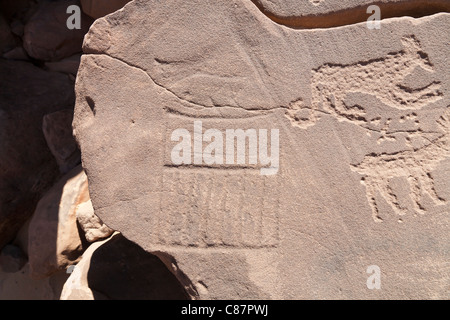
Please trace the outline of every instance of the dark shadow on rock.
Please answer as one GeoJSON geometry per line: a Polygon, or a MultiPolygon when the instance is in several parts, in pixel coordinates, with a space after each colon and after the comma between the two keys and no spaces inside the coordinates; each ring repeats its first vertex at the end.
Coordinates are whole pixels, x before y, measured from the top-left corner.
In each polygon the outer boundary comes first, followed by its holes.
{"type": "Polygon", "coordinates": [[[118,234],[95,251],[92,256],[90,266],[87,277],[89,285],[93,292],[95,299],[105,299],[105,297],[115,300],[187,300],[189,298],[184,289],[173,274],[169,271],[160,259],[154,255],[147,252],[136,244],[128,240],[123,235],[118,234]]]}

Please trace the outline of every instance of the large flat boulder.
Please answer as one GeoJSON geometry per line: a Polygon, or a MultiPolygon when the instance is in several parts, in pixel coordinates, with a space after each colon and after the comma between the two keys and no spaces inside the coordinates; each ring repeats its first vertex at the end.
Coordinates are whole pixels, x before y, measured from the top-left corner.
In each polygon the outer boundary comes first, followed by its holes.
{"type": "Polygon", "coordinates": [[[252,1],[133,1],[122,10],[96,21],[85,38],[84,51],[77,79],[74,131],[81,148],[83,164],[89,178],[91,198],[96,213],[106,225],[160,257],[184,285],[193,299],[274,298],[289,299],[318,298],[375,299],[384,298],[448,298],[448,263],[450,256],[449,123],[448,26],[450,14],[442,13],[418,19],[404,17],[383,21],[381,30],[371,30],[363,23],[330,29],[298,30],[281,25],[266,15],[252,1]],[[371,286],[372,270],[381,270],[381,289],[371,286]],[[239,148],[231,130],[242,137],[239,148]]]}

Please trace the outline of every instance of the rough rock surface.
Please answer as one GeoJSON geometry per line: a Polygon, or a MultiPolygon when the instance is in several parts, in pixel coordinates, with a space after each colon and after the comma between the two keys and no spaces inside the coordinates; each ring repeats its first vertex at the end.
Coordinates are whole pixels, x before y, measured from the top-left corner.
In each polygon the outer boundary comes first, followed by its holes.
{"type": "Polygon", "coordinates": [[[44,115],[63,109],[72,107],[74,103],[74,94],[72,84],[66,75],[44,71],[26,62],[0,60],[0,195],[0,248],[13,239],[16,233],[33,212],[36,204],[42,195],[58,177],[59,171],[56,163],[46,143],[42,130],[42,123],[44,115]]]}
{"type": "Polygon", "coordinates": [[[82,252],[83,247],[78,229],[76,217],[76,206],[89,200],[89,196],[86,176],[80,165],[68,173],[45,194],[38,204],[29,226],[28,245],[29,260],[32,277],[37,279],[48,276],[77,262],[82,252]]]}
{"type": "Polygon", "coordinates": [[[202,298],[368,298],[449,298],[450,225],[449,154],[449,78],[448,67],[450,14],[442,13],[418,19],[404,17],[383,21],[381,30],[371,30],[363,23],[337,28],[310,30],[297,30],[280,25],[263,13],[250,1],[135,1],[120,11],[96,21],[85,38],[84,49],[76,86],[77,96],[74,124],[76,137],[81,146],[83,163],[89,175],[91,197],[96,213],[107,225],[161,258],[189,290],[190,296],[202,298]],[[274,175],[261,175],[263,162],[221,164],[220,142],[214,145],[215,162],[206,164],[200,156],[210,146],[193,133],[205,133],[209,128],[224,134],[226,129],[252,129],[279,130],[279,165],[274,175]],[[176,164],[172,156],[178,142],[172,141],[174,130],[182,128],[189,148],[194,135],[194,163],[176,164]],[[382,273],[382,291],[367,288],[367,267],[377,265],[382,273]],[[194,121],[202,121],[202,127],[194,129],[194,121]]]}
{"type": "Polygon", "coordinates": [[[120,9],[129,2],[132,0],[81,0],[81,3],[84,14],[85,13],[91,17],[97,19],[107,15],[116,11],[120,9]]]}
{"type": "Polygon", "coordinates": [[[120,234],[116,233],[111,238],[92,244],[86,251],[66,283],[61,294],[61,300],[98,300],[102,299],[127,300],[133,299],[146,300],[180,300],[189,297],[174,276],[157,257],[145,251],[137,245],[126,239],[120,234]]]}
{"type": "Polygon", "coordinates": [[[82,203],[77,206],[76,211],[77,220],[80,226],[84,230],[85,237],[88,242],[94,242],[110,236],[114,231],[106,226],[99,218],[95,215],[93,206],[90,200],[89,201],[82,203]]]}
{"type": "Polygon", "coordinates": [[[80,47],[83,41],[84,36],[88,30],[93,20],[85,14],[81,13],[81,29],[77,29],[69,30],[66,25],[69,14],[66,12],[69,5],[80,5],[80,1],[70,0],[62,0],[64,1],[52,2],[43,1],[38,9],[25,26],[24,33],[24,48],[30,56],[36,59],[47,61],[51,61],[60,60],[80,52],[80,47]]]}

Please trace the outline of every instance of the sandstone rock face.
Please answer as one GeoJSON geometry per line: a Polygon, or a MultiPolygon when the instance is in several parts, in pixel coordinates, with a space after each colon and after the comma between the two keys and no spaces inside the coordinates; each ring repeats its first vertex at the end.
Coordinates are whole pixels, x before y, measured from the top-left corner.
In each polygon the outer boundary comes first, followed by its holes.
{"type": "Polygon", "coordinates": [[[127,300],[131,299],[148,300],[159,300],[186,299],[187,295],[174,276],[157,257],[145,251],[137,245],[126,239],[120,234],[116,233],[111,238],[92,244],[86,251],[66,283],[61,294],[61,300],[99,300],[110,299],[127,300]]]}
{"type": "Polygon", "coordinates": [[[24,222],[30,217],[38,200],[57,178],[59,173],[57,165],[46,143],[42,129],[43,116],[59,110],[72,107],[74,102],[74,96],[72,84],[66,75],[44,71],[26,62],[0,60],[0,126],[0,248],[13,239],[16,233],[24,222]]]}
{"type": "Polygon", "coordinates": [[[81,3],[84,14],[85,13],[91,17],[97,19],[107,15],[116,11],[120,9],[129,2],[132,0],[81,0],[81,3]]]}
{"type": "Polygon", "coordinates": [[[450,126],[448,56],[450,14],[442,13],[418,19],[406,18],[384,20],[380,30],[371,30],[363,23],[330,29],[298,30],[278,24],[250,1],[135,1],[120,11],[96,21],[85,38],[84,51],[77,80],[74,131],[81,148],[83,164],[89,177],[91,198],[96,213],[108,226],[161,258],[183,284],[192,298],[213,299],[276,298],[286,299],[323,298],[370,299],[449,298],[450,225],[449,210],[450,126]],[[381,290],[370,288],[369,277],[374,265],[381,271],[381,290]],[[231,130],[246,129],[247,138],[236,142],[231,130]]]}
{"type": "Polygon", "coordinates": [[[85,202],[89,199],[89,194],[87,188],[87,178],[80,165],[67,174],[47,192],[39,202],[29,226],[28,245],[29,260],[32,277],[37,279],[48,276],[77,262],[82,252],[82,244],[77,225],[76,218],[76,208],[78,204],[85,202]]]}
{"type": "Polygon", "coordinates": [[[39,8],[30,19],[25,26],[24,33],[24,48],[30,56],[36,59],[47,61],[53,61],[62,59],[71,56],[80,51],[80,47],[83,41],[83,38],[92,23],[92,19],[84,14],[81,15],[81,29],[68,29],[66,25],[69,14],[67,14],[67,8],[71,5],[80,5],[79,1],[69,0],[54,2],[42,2],[39,8]]]}

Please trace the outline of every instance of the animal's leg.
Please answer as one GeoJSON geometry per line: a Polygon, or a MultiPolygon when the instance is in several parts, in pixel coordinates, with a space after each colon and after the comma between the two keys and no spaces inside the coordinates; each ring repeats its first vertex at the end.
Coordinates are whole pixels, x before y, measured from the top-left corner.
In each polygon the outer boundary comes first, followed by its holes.
{"type": "Polygon", "coordinates": [[[445,205],[446,203],[445,199],[441,198],[437,193],[434,185],[434,181],[432,178],[430,173],[423,172],[420,176],[420,184],[423,188],[424,191],[430,195],[435,204],[440,205],[445,205]]]}
{"type": "Polygon", "coordinates": [[[410,185],[411,192],[411,196],[413,203],[415,211],[420,214],[424,214],[426,209],[422,206],[421,201],[421,197],[422,191],[419,178],[412,175],[408,177],[408,181],[410,185]]]}
{"type": "Polygon", "coordinates": [[[366,189],[366,194],[370,207],[372,211],[372,216],[375,222],[382,222],[383,219],[380,217],[378,207],[376,200],[377,190],[377,186],[376,179],[370,176],[366,176],[364,180],[364,182],[366,189]]]}
{"type": "Polygon", "coordinates": [[[380,181],[379,187],[382,195],[383,197],[391,207],[394,211],[396,214],[401,216],[406,214],[407,213],[407,209],[403,208],[399,203],[398,199],[391,187],[389,185],[390,179],[388,178],[383,177],[380,181]]]}

